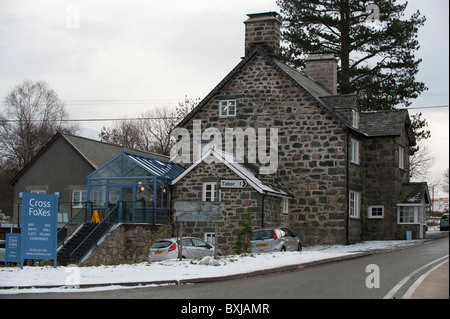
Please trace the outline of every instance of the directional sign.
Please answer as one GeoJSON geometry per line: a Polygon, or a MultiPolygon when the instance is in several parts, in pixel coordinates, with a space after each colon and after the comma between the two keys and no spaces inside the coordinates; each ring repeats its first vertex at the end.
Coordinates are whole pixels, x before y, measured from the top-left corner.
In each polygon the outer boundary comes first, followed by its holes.
{"type": "Polygon", "coordinates": [[[8,262],[20,262],[20,234],[16,234],[8,233],[6,235],[6,249],[5,260],[5,264],[8,262]]]}
{"type": "Polygon", "coordinates": [[[219,202],[175,202],[174,207],[176,211],[176,217],[178,222],[187,221],[196,221],[215,222],[219,222],[223,221],[223,212],[225,209],[225,203],[219,202]]]}
{"type": "Polygon", "coordinates": [[[235,188],[239,189],[246,188],[246,187],[248,184],[249,183],[245,180],[221,180],[220,187],[223,188],[235,188]]]}

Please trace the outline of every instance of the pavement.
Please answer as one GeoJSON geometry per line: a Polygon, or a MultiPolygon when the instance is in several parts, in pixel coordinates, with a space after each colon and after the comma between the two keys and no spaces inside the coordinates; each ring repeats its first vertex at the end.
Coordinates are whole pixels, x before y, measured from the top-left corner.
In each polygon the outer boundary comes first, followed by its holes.
{"type": "Polygon", "coordinates": [[[423,280],[414,292],[411,297],[411,299],[449,299],[449,262],[448,260],[442,264],[438,267],[430,272],[424,275],[423,280]]]}

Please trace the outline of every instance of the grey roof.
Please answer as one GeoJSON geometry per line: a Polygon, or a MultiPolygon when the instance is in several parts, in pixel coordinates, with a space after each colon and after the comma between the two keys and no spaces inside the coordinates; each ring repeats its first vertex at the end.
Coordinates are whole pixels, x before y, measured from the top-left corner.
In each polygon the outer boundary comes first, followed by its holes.
{"type": "Polygon", "coordinates": [[[406,124],[406,128],[410,144],[414,146],[416,143],[408,112],[403,110],[364,112],[361,115],[359,129],[355,129],[346,119],[341,116],[337,110],[341,108],[347,108],[351,106],[357,109],[359,108],[357,96],[353,94],[343,95],[334,95],[326,88],[321,84],[315,81],[304,74],[282,62],[272,58],[263,48],[257,47],[249,54],[216,86],[176,127],[182,127],[214,97],[253,57],[258,54],[266,58],[269,63],[292,80],[295,85],[303,90],[308,94],[316,101],[317,105],[326,111],[338,122],[340,126],[351,131],[353,134],[360,135],[364,137],[391,136],[400,136],[406,124]]]}
{"type": "Polygon", "coordinates": [[[424,183],[406,183],[402,184],[402,187],[397,201],[397,205],[421,205],[423,200],[427,204],[431,204],[427,182],[424,183]]]}
{"type": "Polygon", "coordinates": [[[331,95],[333,94],[321,84],[313,80],[307,76],[282,62],[273,58],[261,47],[256,47],[252,52],[245,57],[209,94],[176,126],[178,127],[182,127],[212,99],[246,64],[256,55],[259,54],[266,59],[268,63],[272,64],[273,67],[279,70],[292,80],[296,86],[302,89],[316,101],[318,106],[329,112],[337,121],[341,126],[353,130],[353,129],[349,123],[337,113],[332,110],[334,109],[319,97],[331,95]]]}
{"type": "Polygon", "coordinates": [[[360,121],[360,130],[367,134],[370,137],[393,136],[400,136],[405,128],[406,128],[411,145],[415,145],[416,141],[412,129],[409,114],[407,110],[389,110],[387,111],[375,111],[361,112],[360,121]]]}
{"type": "Polygon", "coordinates": [[[332,93],[321,84],[313,80],[304,74],[296,70],[291,67],[280,61],[273,61],[285,72],[293,79],[315,97],[319,97],[323,96],[332,95],[332,93]]]}
{"type": "Polygon", "coordinates": [[[119,154],[123,151],[130,153],[165,161],[170,159],[166,156],[154,153],[131,149],[120,147],[122,146],[102,142],[78,136],[61,133],[61,136],[69,142],[85,159],[87,161],[96,169],[98,168],[119,154]]]}
{"type": "Polygon", "coordinates": [[[333,109],[348,108],[351,106],[355,109],[359,109],[359,105],[358,98],[356,94],[339,94],[341,95],[320,96],[321,101],[322,100],[333,108],[333,109]]]}
{"type": "Polygon", "coordinates": [[[130,153],[152,158],[157,160],[168,161],[170,157],[154,153],[131,149],[120,147],[122,146],[102,142],[90,139],[84,137],[76,136],[64,133],[57,133],[46,145],[13,179],[10,183],[14,185],[19,178],[26,172],[41,155],[44,152],[59,138],[63,138],[73,149],[77,151],[79,155],[91,165],[94,170],[105,164],[110,160],[118,155],[123,151],[130,153]]]}

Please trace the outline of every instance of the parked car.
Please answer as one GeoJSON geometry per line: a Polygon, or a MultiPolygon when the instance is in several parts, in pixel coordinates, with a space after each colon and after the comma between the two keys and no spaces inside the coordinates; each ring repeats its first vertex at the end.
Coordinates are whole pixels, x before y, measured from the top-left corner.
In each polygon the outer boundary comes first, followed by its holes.
{"type": "Polygon", "coordinates": [[[448,231],[449,229],[449,213],[444,213],[440,221],[440,231],[448,231]]]}
{"type": "Polygon", "coordinates": [[[252,232],[251,243],[252,252],[284,251],[302,251],[302,245],[298,236],[289,229],[285,227],[279,227],[275,228],[268,228],[264,229],[256,230],[252,232]]]}
{"type": "Polygon", "coordinates": [[[5,261],[6,247],[5,249],[6,241],[4,240],[0,240],[0,263],[4,263],[5,261]]]}
{"type": "MultiPolygon", "coordinates": [[[[179,244],[179,238],[169,238],[155,241],[151,247],[149,253],[149,258],[148,258],[150,262],[156,261],[160,261],[170,259],[174,259],[178,258],[179,244]]],[[[185,237],[182,242],[183,246],[182,251],[182,257],[190,259],[198,258],[202,258],[206,256],[214,256],[214,249],[211,245],[204,241],[200,239],[192,237],[185,237]]],[[[218,249],[218,256],[222,255],[220,249],[218,249]]]]}

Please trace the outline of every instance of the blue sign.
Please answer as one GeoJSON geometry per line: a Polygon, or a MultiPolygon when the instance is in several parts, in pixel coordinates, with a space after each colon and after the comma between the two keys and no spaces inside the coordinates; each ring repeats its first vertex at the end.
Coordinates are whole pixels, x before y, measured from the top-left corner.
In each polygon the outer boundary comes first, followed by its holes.
{"type": "Polygon", "coordinates": [[[22,193],[22,214],[21,237],[21,266],[23,269],[23,260],[27,259],[48,260],[53,260],[56,268],[57,250],[57,226],[58,204],[58,195],[33,194],[22,193]]]}
{"type": "Polygon", "coordinates": [[[6,244],[5,261],[5,265],[9,262],[15,262],[19,263],[20,261],[20,238],[21,234],[17,234],[7,233],[6,236],[6,244]]]}

